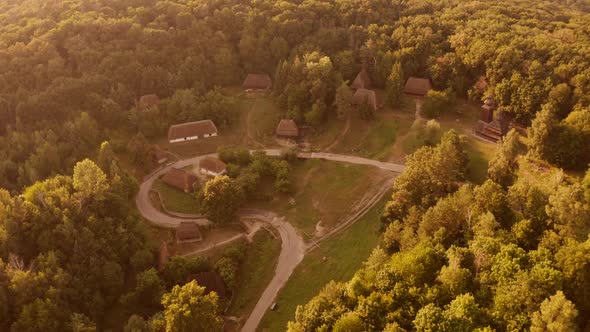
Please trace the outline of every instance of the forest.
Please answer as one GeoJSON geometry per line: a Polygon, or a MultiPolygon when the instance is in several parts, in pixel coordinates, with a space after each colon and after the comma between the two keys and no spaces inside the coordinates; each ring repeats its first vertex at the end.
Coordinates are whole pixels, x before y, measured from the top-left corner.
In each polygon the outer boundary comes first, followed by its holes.
{"type": "MultiPolygon", "coordinates": [[[[204,315],[190,318],[204,331],[220,330],[218,300],[193,283],[186,284],[173,272],[199,270],[199,262],[176,262],[167,276],[156,273],[156,246],[151,243],[144,224],[132,205],[138,183],[119,156],[127,156],[135,168],[147,163],[150,141],[165,134],[169,124],[213,118],[219,128],[232,130],[238,116],[233,96],[222,89],[239,85],[247,73],[267,73],[273,77],[273,94],[288,118],[317,129],[347,107],[347,86],[364,67],[377,88],[386,90],[386,103],[398,103],[405,80],[411,76],[431,78],[439,99],[432,117],[446,111],[445,105],[460,97],[477,103],[492,94],[500,109],[528,130],[527,148],[515,131],[505,137],[488,169],[489,180],[478,186],[465,180],[467,159],[462,135],[449,131],[438,145],[425,146],[407,158],[407,170],[394,184],[392,198],[382,215],[383,241],[350,282],[331,284],[298,311],[289,331],[490,331],[495,330],[574,331],[588,325],[590,289],[590,109],[590,3],[586,0],[531,1],[447,0],[0,0],[0,189],[0,265],[0,331],[82,331],[107,330],[144,331],[191,331],[179,311],[193,305],[204,315]],[[564,169],[537,181],[518,168],[523,156],[564,169]],[[141,112],[139,98],[153,93],[160,98],[155,112],[141,112]],[[114,319],[111,308],[123,308],[114,319]],[[201,300],[196,304],[186,300],[192,296],[201,300]]],[[[233,170],[245,189],[256,185],[256,167],[246,163],[233,170]]],[[[278,191],[287,190],[288,184],[279,166],[272,175],[278,191]]]]}

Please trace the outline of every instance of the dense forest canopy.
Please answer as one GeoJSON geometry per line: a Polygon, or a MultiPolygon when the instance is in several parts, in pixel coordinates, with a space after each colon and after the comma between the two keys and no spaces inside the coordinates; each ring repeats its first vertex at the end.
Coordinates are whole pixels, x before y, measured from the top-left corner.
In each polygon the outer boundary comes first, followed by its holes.
{"type": "Polygon", "coordinates": [[[590,323],[590,237],[590,169],[583,179],[566,177],[561,171],[530,174],[531,170],[521,170],[517,177],[518,137],[513,130],[499,147],[489,172],[491,179],[476,187],[463,181],[466,160],[461,137],[452,131],[444,135],[438,147],[423,147],[410,157],[406,170],[395,182],[391,199],[382,217],[385,229],[383,242],[349,281],[329,284],[308,303],[297,308],[294,321],[288,324],[288,332],[317,331],[398,331],[577,331],[587,329],[590,323]]]}
{"type": "MultiPolygon", "coordinates": [[[[551,103],[557,121],[561,121],[573,110],[585,110],[590,102],[590,16],[583,11],[589,4],[584,1],[551,2],[547,1],[372,1],[350,0],[324,1],[158,1],[154,0],[94,1],[5,1],[0,4],[0,186],[13,191],[50,175],[70,170],[75,162],[87,156],[106,138],[121,138],[116,133],[141,133],[148,137],[161,134],[171,122],[214,118],[222,125],[231,125],[232,102],[220,94],[206,92],[213,87],[238,84],[249,71],[276,74],[275,89],[290,117],[316,125],[334,108],[335,92],[343,80],[352,80],[361,66],[366,66],[377,87],[386,87],[394,64],[406,76],[431,76],[436,88],[478,100],[485,94],[493,93],[503,110],[510,112],[524,125],[528,125],[544,104],[551,103]],[[143,116],[134,111],[138,98],[147,94],[156,94],[163,99],[158,113],[143,116]],[[486,76],[487,92],[473,90],[473,83],[486,76]]],[[[558,163],[569,158],[562,154],[542,156],[558,163]]],[[[557,129],[558,140],[568,142],[570,137],[557,129]]],[[[126,144],[114,141],[115,150],[125,150],[126,144]]]]}
{"type": "MultiPolygon", "coordinates": [[[[207,269],[204,261],[173,258],[160,274],[155,270],[155,249],[131,203],[138,185],[115,156],[128,155],[134,164],[145,164],[150,142],[162,136],[170,124],[211,118],[221,130],[232,129],[238,117],[234,97],[223,88],[239,85],[247,73],[266,73],[273,76],[273,94],[286,116],[311,127],[322,127],[330,113],[346,113],[350,98],[349,84],[360,70],[365,68],[376,88],[385,90],[389,103],[398,103],[405,80],[410,76],[431,77],[441,109],[457,97],[477,102],[492,94],[501,110],[529,130],[528,154],[564,168],[585,170],[590,160],[590,8],[588,0],[541,1],[381,0],[0,0],[0,189],[0,256],[0,331],[68,331],[119,330],[130,315],[125,331],[181,331],[221,329],[218,299],[193,282],[180,287],[187,275],[207,269]],[[141,112],[140,97],[155,94],[159,100],[155,111],[141,112]],[[178,308],[194,313],[180,316],[178,308]]],[[[466,183],[467,156],[463,136],[451,130],[442,137],[440,145],[423,147],[407,158],[407,170],[395,181],[392,198],[382,216],[384,240],[350,282],[329,284],[315,299],[298,309],[289,331],[417,331],[574,330],[588,325],[590,289],[590,171],[580,180],[556,170],[537,181],[519,173],[520,137],[513,131],[501,142],[488,170],[489,180],[478,186],[466,183]]],[[[201,198],[210,218],[232,221],[241,200],[234,183],[247,193],[255,192],[261,176],[271,179],[277,192],[289,192],[288,163],[256,155],[241,163],[238,152],[227,150],[220,156],[230,165],[230,176],[211,182],[201,198]],[[228,197],[220,201],[206,195],[218,187],[227,188],[234,207],[226,211],[228,197]]],[[[239,248],[215,263],[228,284],[235,282],[239,248]]],[[[374,117],[366,104],[364,117],[374,117]]]]}

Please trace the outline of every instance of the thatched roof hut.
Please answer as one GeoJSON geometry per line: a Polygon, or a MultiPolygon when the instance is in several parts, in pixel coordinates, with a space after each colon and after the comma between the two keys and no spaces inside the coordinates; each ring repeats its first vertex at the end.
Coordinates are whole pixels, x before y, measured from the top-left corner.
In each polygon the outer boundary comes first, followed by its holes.
{"type": "Polygon", "coordinates": [[[415,97],[424,97],[428,92],[428,91],[432,89],[432,83],[430,79],[424,78],[410,77],[407,81],[403,92],[407,95],[415,97]]]}
{"type": "Polygon", "coordinates": [[[351,85],[351,88],[356,89],[367,89],[371,87],[371,81],[369,76],[366,70],[363,68],[357,75],[351,85]]]}
{"type": "Polygon", "coordinates": [[[269,75],[265,74],[248,74],[241,87],[245,90],[269,90],[272,86],[272,81],[269,75]]]}
{"type": "Polygon", "coordinates": [[[279,123],[276,130],[276,135],[280,137],[291,138],[295,138],[299,136],[299,129],[297,125],[294,120],[288,119],[282,119],[279,123]]]}

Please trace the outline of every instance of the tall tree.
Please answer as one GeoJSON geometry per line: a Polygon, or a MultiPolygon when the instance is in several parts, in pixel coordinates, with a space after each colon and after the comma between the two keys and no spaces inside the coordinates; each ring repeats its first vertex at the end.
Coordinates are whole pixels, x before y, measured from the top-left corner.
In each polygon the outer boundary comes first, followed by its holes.
{"type": "Polygon", "coordinates": [[[240,188],[236,185],[232,179],[227,176],[218,176],[208,181],[204,186],[202,191],[199,195],[199,198],[202,204],[202,208],[206,216],[213,222],[221,224],[236,221],[236,214],[243,200],[243,194],[240,188]]]}
{"type": "Polygon", "coordinates": [[[181,286],[175,286],[170,292],[163,295],[162,300],[162,304],[164,307],[164,315],[166,326],[166,332],[197,332],[222,331],[222,320],[218,313],[219,311],[217,294],[213,292],[205,295],[205,288],[200,286],[194,281],[181,286]]]}
{"type": "Polygon", "coordinates": [[[556,294],[545,300],[542,303],[539,311],[535,312],[532,317],[531,332],[547,332],[578,331],[578,326],[576,322],[578,314],[574,304],[566,298],[562,291],[558,291],[556,294]]]}
{"type": "Polygon", "coordinates": [[[403,70],[400,62],[396,62],[392,67],[389,75],[387,79],[386,90],[387,102],[393,107],[397,107],[401,99],[403,94],[404,82],[405,84],[403,70]]]}

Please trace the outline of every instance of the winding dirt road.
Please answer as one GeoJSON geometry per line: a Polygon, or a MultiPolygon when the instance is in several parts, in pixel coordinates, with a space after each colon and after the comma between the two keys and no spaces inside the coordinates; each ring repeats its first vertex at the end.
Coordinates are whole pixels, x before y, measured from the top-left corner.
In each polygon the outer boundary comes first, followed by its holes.
{"type": "MultiPolygon", "coordinates": [[[[316,247],[318,242],[347,228],[357,220],[383,196],[390,185],[385,185],[346,221],[321,238],[306,244],[295,228],[283,218],[272,212],[255,209],[242,209],[238,212],[241,218],[256,219],[268,223],[278,231],[282,242],[281,249],[274,277],[268,285],[242,328],[241,332],[254,332],[268,309],[274,301],[280,289],[284,286],[296,267],[303,259],[306,252],[316,247]]],[[[160,211],[151,204],[149,193],[155,180],[173,167],[180,168],[192,165],[197,165],[201,159],[207,156],[215,156],[215,154],[210,154],[177,161],[158,170],[146,177],[140,187],[136,200],[136,204],[139,211],[146,219],[158,226],[172,228],[185,221],[193,221],[201,225],[207,225],[211,223],[201,215],[190,219],[171,216],[160,211]]],[[[362,165],[368,165],[399,174],[404,171],[405,165],[383,162],[360,157],[327,153],[299,153],[298,157],[302,159],[320,159],[362,165]]],[[[280,149],[265,149],[267,155],[278,156],[282,153],[280,149]]]]}

